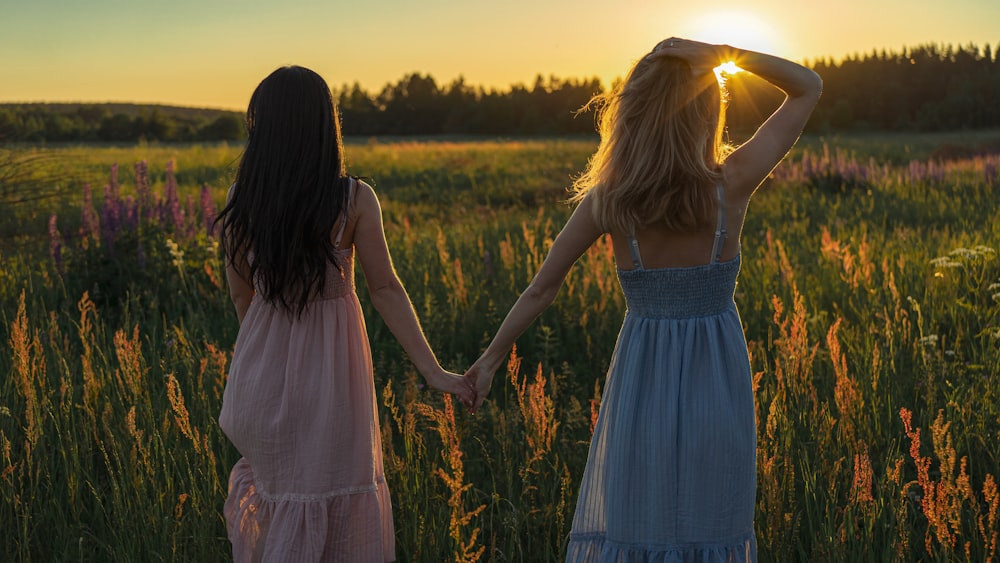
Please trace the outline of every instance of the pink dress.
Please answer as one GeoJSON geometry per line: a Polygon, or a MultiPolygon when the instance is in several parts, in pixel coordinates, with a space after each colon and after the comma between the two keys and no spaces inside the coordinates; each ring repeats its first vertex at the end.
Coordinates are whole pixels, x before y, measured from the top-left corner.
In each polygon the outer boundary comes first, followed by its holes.
{"type": "Polygon", "coordinates": [[[221,428],[243,456],[232,469],[224,511],[235,562],[383,562],[395,559],[391,501],[384,476],[371,356],[364,320],[354,285],[352,248],[337,251],[343,273],[330,264],[325,290],[296,318],[255,296],[239,330],[219,418],[221,428]]]}

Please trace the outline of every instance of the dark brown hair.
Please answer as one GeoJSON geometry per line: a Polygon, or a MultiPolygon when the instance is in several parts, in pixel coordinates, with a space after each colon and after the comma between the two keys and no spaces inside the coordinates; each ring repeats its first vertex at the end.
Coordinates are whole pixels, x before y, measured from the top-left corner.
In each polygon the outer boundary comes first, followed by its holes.
{"type": "Polygon", "coordinates": [[[261,82],[251,96],[246,115],[248,138],[227,203],[217,219],[223,226],[223,248],[229,260],[249,273],[249,281],[263,298],[294,314],[300,314],[313,296],[323,288],[330,262],[340,268],[330,233],[338,220],[346,211],[349,179],[346,175],[339,119],[330,89],[318,74],[303,67],[289,66],[277,69],[261,82]]]}

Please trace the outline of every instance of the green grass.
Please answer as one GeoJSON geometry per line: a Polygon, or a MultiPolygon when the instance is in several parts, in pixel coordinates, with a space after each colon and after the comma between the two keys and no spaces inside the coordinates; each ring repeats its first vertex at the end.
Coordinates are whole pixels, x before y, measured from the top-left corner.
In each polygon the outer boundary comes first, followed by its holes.
{"type": "MultiPolygon", "coordinates": [[[[997,560],[1000,519],[1000,395],[995,383],[1000,367],[1000,233],[997,156],[937,162],[940,146],[956,145],[964,136],[920,137],[806,139],[752,202],[744,232],[743,267],[736,295],[752,355],[758,424],[758,499],[756,521],[761,561],[997,560]],[[818,159],[825,142],[832,159],[823,173],[797,174],[805,150],[818,159]]],[[[47,148],[44,174],[62,183],[57,196],[3,211],[4,232],[13,233],[0,248],[0,333],[7,344],[0,367],[8,376],[0,382],[0,527],[7,533],[0,554],[3,561],[213,561],[229,557],[221,511],[229,470],[238,456],[215,424],[236,324],[212,240],[153,225],[121,236],[112,255],[103,241],[66,236],[61,273],[49,254],[47,227],[52,212],[63,236],[80,231],[82,183],[92,184],[98,209],[111,164],[119,163],[123,195],[132,194],[134,161],[147,159],[154,190],[164,189],[166,161],[174,159],[181,196],[195,195],[206,182],[220,204],[240,148],[234,146],[47,148]]],[[[554,304],[520,340],[506,377],[498,375],[489,402],[473,417],[419,386],[415,371],[374,311],[360,279],[358,291],[368,319],[400,561],[559,561],[563,556],[596,408],[624,307],[607,241],[602,241],[573,270],[554,304]]],[[[373,177],[384,206],[390,249],[429,339],[446,367],[461,371],[474,360],[538,265],[569,212],[564,191],[596,145],[591,140],[425,142],[361,142],[346,147],[350,173],[373,177]]],[[[965,140],[967,147],[989,144],[989,134],[965,140]]]]}

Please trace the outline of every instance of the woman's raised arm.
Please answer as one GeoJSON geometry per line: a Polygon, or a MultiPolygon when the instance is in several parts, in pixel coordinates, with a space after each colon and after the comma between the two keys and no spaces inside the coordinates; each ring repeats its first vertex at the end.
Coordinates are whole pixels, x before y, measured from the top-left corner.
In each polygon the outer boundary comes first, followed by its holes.
{"type": "Polygon", "coordinates": [[[671,38],[661,42],[648,57],[675,57],[687,60],[695,72],[706,72],[723,63],[733,62],[742,70],[758,76],[786,94],[784,101],[757,130],[753,137],[741,145],[725,161],[726,184],[734,196],[748,198],[786,154],[799,137],[822,93],[822,80],[819,75],[807,67],[783,58],[724,45],[715,45],[678,38],[671,38]]]}

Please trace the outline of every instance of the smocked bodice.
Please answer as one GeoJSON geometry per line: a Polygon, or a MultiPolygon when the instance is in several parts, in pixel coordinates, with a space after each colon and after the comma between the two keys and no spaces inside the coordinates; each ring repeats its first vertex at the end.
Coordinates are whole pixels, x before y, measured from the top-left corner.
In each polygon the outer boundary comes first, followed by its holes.
{"type": "Polygon", "coordinates": [[[730,260],[692,267],[626,270],[618,269],[618,276],[625,298],[629,314],[647,318],[688,318],[714,315],[734,307],[734,293],[740,266],[740,256],[730,260]]]}
{"type": "Polygon", "coordinates": [[[338,249],[335,251],[340,266],[339,270],[333,263],[329,263],[327,270],[326,281],[324,289],[314,300],[318,300],[338,298],[351,293],[355,290],[354,273],[353,247],[346,249],[338,249]]]}

